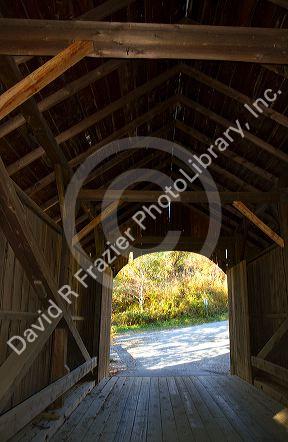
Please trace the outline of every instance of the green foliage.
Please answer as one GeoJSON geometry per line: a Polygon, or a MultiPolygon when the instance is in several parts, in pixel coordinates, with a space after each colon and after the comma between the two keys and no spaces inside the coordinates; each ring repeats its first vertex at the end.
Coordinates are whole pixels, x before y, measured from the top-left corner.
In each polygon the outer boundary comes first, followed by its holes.
{"type": "Polygon", "coordinates": [[[180,321],[188,318],[203,321],[209,318],[227,314],[228,306],[227,295],[226,276],[215,264],[206,258],[199,255],[187,252],[177,252],[173,251],[150,254],[137,258],[124,267],[115,279],[113,302],[113,311],[112,322],[115,327],[143,326],[172,321],[180,321]],[[204,300],[208,300],[208,306],[204,305],[204,300]]]}

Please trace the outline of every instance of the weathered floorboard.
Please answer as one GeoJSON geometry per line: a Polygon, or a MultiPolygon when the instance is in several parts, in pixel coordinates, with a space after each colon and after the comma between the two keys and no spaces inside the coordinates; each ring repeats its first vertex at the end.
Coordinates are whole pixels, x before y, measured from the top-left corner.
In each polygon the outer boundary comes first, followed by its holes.
{"type": "Polygon", "coordinates": [[[190,377],[186,376],[180,377],[114,377],[101,383],[80,405],[72,414],[54,437],[53,442],[68,440],[73,441],[101,441],[170,441],[239,441],[272,440],[283,441],[287,440],[288,430],[288,424],[287,419],[278,419],[277,416],[287,412],[283,406],[272,400],[254,387],[234,376],[212,375],[190,377]]]}

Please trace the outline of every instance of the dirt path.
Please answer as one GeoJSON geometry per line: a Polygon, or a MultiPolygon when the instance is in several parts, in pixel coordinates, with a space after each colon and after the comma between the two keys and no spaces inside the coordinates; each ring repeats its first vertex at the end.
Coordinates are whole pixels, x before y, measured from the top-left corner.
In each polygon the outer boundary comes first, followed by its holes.
{"type": "Polygon", "coordinates": [[[122,372],[123,375],[140,376],[151,375],[155,374],[155,376],[163,375],[167,376],[200,374],[211,373],[218,373],[229,374],[229,344],[228,321],[221,322],[217,322],[182,328],[163,330],[139,332],[128,332],[117,336],[112,347],[113,352],[117,353],[121,361],[127,369],[122,372]]]}

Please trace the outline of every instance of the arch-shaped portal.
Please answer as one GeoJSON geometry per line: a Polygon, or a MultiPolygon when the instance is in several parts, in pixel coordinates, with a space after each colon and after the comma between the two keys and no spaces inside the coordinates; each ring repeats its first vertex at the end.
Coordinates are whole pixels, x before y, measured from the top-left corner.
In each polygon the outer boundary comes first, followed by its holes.
{"type": "Polygon", "coordinates": [[[154,373],[176,375],[214,372],[229,373],[229,340],[227,279],[225,273],[213,262],[204,256],[190,252],[176,251],[147,253],[134,259],[130,257],[129,262],[121,270],[114,279],[112,306],[113,354],[121,360],[129,375],[141,375],[154,373]]]}

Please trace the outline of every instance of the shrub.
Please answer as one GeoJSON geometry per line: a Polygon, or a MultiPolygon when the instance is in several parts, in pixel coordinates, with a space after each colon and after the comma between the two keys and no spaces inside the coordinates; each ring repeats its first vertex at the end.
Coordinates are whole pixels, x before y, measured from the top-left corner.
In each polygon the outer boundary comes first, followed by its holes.
{"type": "Polygon", "coordinates": [[[228,307],[226,276],[217,266],[206,258],[187,252],[163,252],[138,258],[124,268],[115,279],[115,285],[113,297],[113,310],[112,321],[115,326],[142,326],[154,323],[185,317],[202,318],[221,315],[227,313],[228,307]],[[208,302],[208,307],[204,303],[205,298],[208,302]]]}

